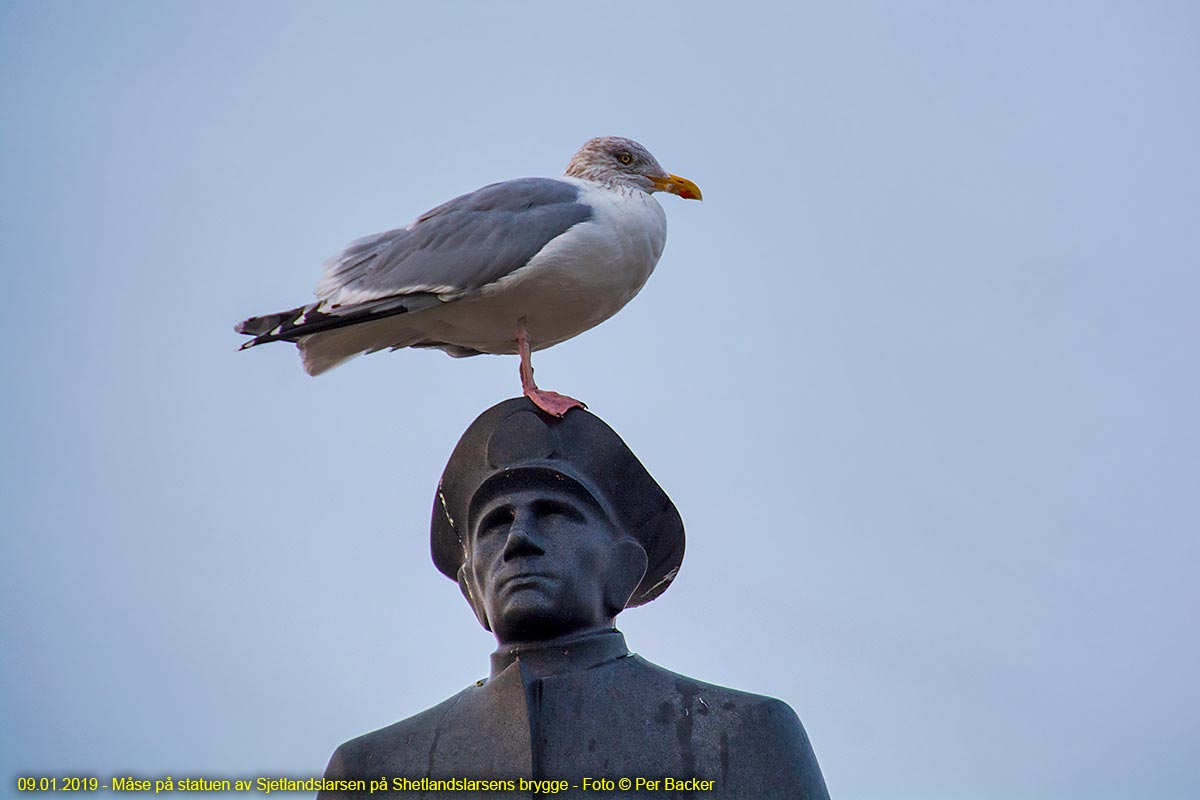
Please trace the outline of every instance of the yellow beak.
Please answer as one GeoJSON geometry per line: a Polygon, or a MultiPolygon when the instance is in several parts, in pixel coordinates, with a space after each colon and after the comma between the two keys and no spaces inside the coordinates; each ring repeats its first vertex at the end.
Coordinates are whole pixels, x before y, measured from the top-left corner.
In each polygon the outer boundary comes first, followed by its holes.
{"type": "Polygon", "coordinates": [[[685,199],[702,200],[702,193],[698,186],[690,180],[672,174],[665,177],[650,177],[657,190],[673,193],[685,199]]]}

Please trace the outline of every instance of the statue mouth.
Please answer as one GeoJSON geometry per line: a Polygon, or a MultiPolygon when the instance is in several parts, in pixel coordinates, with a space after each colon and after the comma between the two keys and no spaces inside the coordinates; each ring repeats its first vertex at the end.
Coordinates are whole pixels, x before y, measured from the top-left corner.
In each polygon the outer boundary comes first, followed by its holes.
{"type": "Polygon", "coordinates": [[[519,572],[502,578],[498,582],[498,588],[509,592],[532,588],[542,588],[549,583],[554,583],[557,579],[551,575],[539,572],[519,572]]]}

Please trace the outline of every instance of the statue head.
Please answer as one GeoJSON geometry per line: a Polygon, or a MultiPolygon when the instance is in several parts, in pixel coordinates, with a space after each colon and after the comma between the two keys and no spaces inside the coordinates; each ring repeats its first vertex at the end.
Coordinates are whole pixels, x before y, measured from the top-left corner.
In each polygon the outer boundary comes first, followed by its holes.
{"type": "Polygon", "coordinates": [[[503,644],[537,641],[613,626],[616,615],[625,608],[649,602],[667,588],[678,571],[684,552],[683,524],[673,504],[616,433],[592,414],[576,408],[560,419],[545,414],[523,397],[503,402],[483,413],[466,431],[449,460],[435,497],[430,545],[436,567],[457,582],[481,622],[503,644]]]}

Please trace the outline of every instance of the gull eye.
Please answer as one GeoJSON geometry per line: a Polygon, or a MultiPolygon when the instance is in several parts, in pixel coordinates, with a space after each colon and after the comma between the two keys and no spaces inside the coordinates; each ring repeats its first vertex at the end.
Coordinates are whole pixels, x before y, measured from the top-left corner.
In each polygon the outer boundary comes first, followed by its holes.
{"type": "Polygon", "coordinates": [[[617,158],[620,163],[624,165],[629,165],[633,163],[634,159],[630,153],[626,152],[621,152],[617,154],[617,158]]]}

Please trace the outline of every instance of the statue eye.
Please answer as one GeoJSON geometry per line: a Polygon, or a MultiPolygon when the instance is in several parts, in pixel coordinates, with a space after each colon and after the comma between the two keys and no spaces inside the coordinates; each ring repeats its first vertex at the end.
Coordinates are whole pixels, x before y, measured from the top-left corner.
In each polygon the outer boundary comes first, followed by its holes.
{"type": "Polygon", "coordinates": [[[586,517],[575,506],[556,500],[544,499],[538,501],[534,506],[535,513],[541,518],[561,517],[577,523],[586,523],[586,517]]]}
{"type": "Polygon", "coordinates": [[[480,523],[477,529],[477,535],[481,537],[505,532],[512,524],[515,518],[511,508],[503,507],[494,510],[487,514],[480,523]]]}
{"type": "Polygon", "coordinates": [[[621,152],[617,154],[617,158],[620,163],[624,165],[629,165],[633,163],[634,159],[630,153],[626,152],[621,152]]]}

